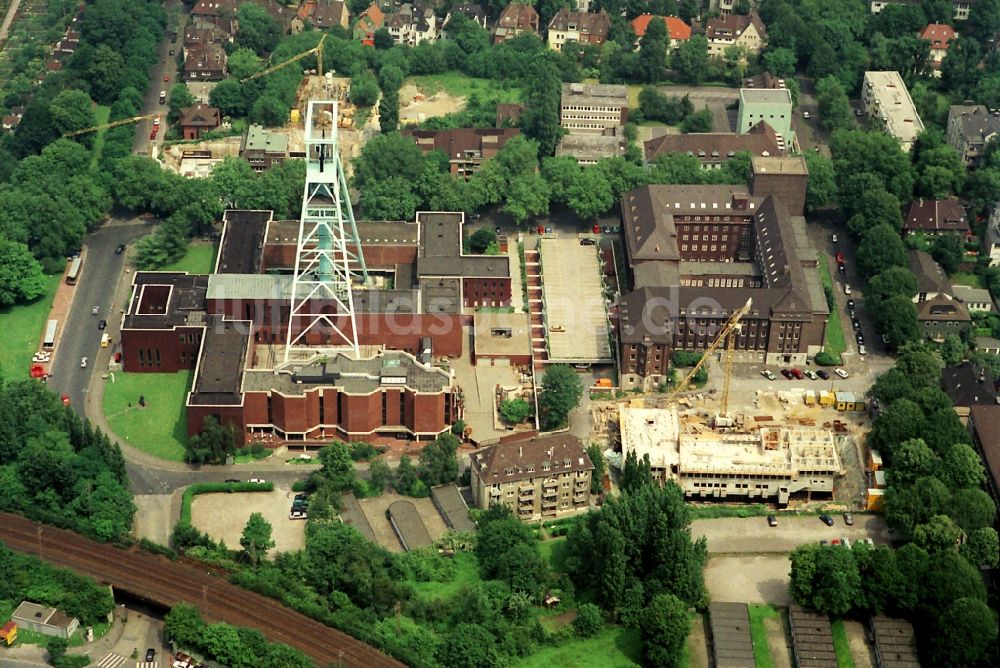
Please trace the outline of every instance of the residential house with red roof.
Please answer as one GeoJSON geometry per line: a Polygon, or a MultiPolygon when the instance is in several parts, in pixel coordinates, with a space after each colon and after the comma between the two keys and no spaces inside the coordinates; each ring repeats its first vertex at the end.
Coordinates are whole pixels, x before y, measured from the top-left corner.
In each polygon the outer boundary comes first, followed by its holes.
{"type": "Polygon", "coordinates": [[[359,17],[354,26],[353,33],[354,39],[360,40],[367,45],[373,45],[374,33],[385,25],[385,15],[374,1],[359,17]]]}
{"type": "Polygon", "coordinates": [[[935,24],[928,24],[918,35],[922,39],[930,42],[930,64],[934,71],[934,76],[939,77],[941,76],[940,68],[949,48],[949,43],[953,40],[957,38],[957,34],[952,26],[945,24],[935,24]]]}
{"type": "Polygon", "coordinates": [[[493,42],[498,44],[514,38],[526,32],[532,33],[537,35],[539,31],[539,16],[533,6],[512,1],[501,13],[493,33],[493,42]]]}
{"type": "Polygon", "coordinates": [[[651,20],[656,19],[662,20],[666,23],[669,39],[668,48],[675,49],[691,38],[692,31],[691,27],[679,18],[671,16],[656,16],[649,14],[643,14],[632,20],[631,25],[638,39],[641,40],[644,35],[651,20]]]}

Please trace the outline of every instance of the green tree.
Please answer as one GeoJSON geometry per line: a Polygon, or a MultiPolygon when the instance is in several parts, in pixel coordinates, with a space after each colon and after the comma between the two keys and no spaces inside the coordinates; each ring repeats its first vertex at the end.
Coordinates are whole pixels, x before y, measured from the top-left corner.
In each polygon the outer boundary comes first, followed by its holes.
{"type": "Polygon", "coordinates": [[[92,96],[97,103],[108,104],[114,100],[123,87],[125,67],[124,59],[117,50],[103,43],[96,50],[90,62],[86,78],[89,83],[92,96]]]}
{"type": "Polygon", "coordinates": [[[238,48],[228,55],[227,64],[230,76],[233,80],[240,81],[250,76],[260,70],[262,61],[260,57],[252,50],[248,48],[238,48]]]}
{"type": "Polygon", "coordinates": [[[374,75],[370,71],[365,68],[359,68],[352,77],[349,95],[351,103],[360,106],[372,106],[378,101],[379,93],[378,81],[374,75]]]}
{"type": "Polygon", "coordinates": [[[453,482],[458,476],[457,450],[459,445],[459,439],[448,431],[439,435],[435,440],[424,447],[420,454],[420,478],[428,487],[453,482]]]}
{"type": "Polygon", "coordinates": [[[581,172],[576,180],[571,183],[566,194],[567,198],[566,203],[576,216],[584,220],[592,220],[607,212],[614,206],[615,197],[610,184],[597,170],[587,169],[581,172]]]}
{"type": "Polygon", "coordinates": [[[259,5],[244,3],[237,8],[236,17],[239,26],[236,35],[237,46],[247,48],[260,55],[273,51],[281,36],[282,32],[281,26],[259,5]]]}
{"type": "Polygon", "coordinates": [[[497,237],[495,232],[486,226],[475,231],[468,239],[468,251],[474,254],[485,254],[489,248],[497,243],[497,237]]]}
{"type": "Polygon", "coordinates": [[[227,457],[235,451],[237,435],[234,427],[230,424],[221,425],[213,416],[205,416],[201,433],[190,437],[185,447],[185,461],[194,464],[217,464],[224,463],[227,457]]]}
{"type": "Polygon", "coordinates": [[[591,478],[591,494],[596,495],[600,494],[603,490],[603,480],[607,469],[607,465],[601,448],[599,444],[593,443],[585,449],[594,467],[591,478]]]}
{"type": "MultiPolygon", "coordinates": [[[[855,204],[859,192],[846,186],[853,177],[868,175],[875,185],[883,184],[883,188],[894,195],[901,201],[908,201],[912,193],[914,181],[913,169],[908,155],[901,150],[898,140],[882,132],[870,132],[859,130],[842,130],[834,133],[830,146],[834,169],[837,179],[841,207],[849,210],[855,204]]],[[[868,186],[859,190],[863,192],[872,188],[868,186]]]]}
{"type": "Polygon", "coordinates": [[[288,121],[289,115],[289,109],[286,103],[276,95],[268,93],[260,96],[251,106],[249,117],[251,121],[268,127],[278,127],[283,125],[288,121]]]}
{"type": "Polygon", "coordinates": [[[504,665],[495,637],[488,629],[479,624],[459,623],[448,633],[447,637],[438,654],[438,659],[442,665],[466,668],[474,668],[479,667],[492,668],[504,665]]]}
{"type": "MultiPolygon", "coordinates": [[[[73,89],[66,89],[55,96],[49,106],[49,110],[54,128],[57,133],[62,134],[91,127],[96,125],[91,99],[85,92],[73,89]]],[[[79,135],[77,139],[92,139],[92,134],[79,135]]]]}
{"type": "Polygon", "coordinates": [[[548,569],[538,550],[538,543],[534,538],[529,527],[513,516],[509,506],[495,505],[484,513],[480,520],[476,538],[475,552],[483,579],[503,579],[512,589],[535,596],[548,578],[548,569]]]}
{"type": "Polygon", "coordinates": [[[939,263],[946,273],[955,273],[958,269],[962,261],[965,251],[964,242],[959,234],[944,234],[936,236],[932,244],[931,254],[935,260],[939,263]]]}
{"type": "Polygon", "coordinates": [[[974,598],[982,601],[986,601],[986,591],[979,571],[955,550],[945,550],[930,556],[924,576],[920,601],[920,605],[925,613],[935,616],[959,598],[974,598]]]}
{"type": "Polygon", "coordinates": [[[887,224],[883,223],[868,229],[863,232],[857,253],[857,263],[864,276],[871,277],[894,266],[907,266],[907,260],[906,249],[898,233],[887,224]]]}
{"type": "Polygon", "coordinates": [[[913,532],[913,542],[931,553],[949,549],[954,549],[962,535],[962,530],[954,523],[950,517],[943,515],[935,515],[926,523],[916,526],[913,532]]]}
{"type": "Polygon", "coordinates": [[[690,626],[690,621],[685,603],[671,594],[661,594],[654,597],[642,613],[640,619],[640,630],[643,643],[643,656],[645,664],[656,668],[671,668],[678,665],[690,626]]]}
{"type": "Polygon", "coordinates": [[[678,73],[683,81],[695,85],[700,84],[709,68],[708,41],[703,35],[694,35],[674,51],[672,66],[678,73]]]}
{"type": "Polygon", "coordinates": [[[907,538],[912,537],[915,528],[930,521],[933,516],[946,514],[949,495],[947,487],[936,478],[932,477],[919,478],[911,487],[893,486],[888,489],[885,496],[885,519],[890,526],[898,530],[907,538]]]}
{"type": "Polygon", "coordinates": [[[712,131],[713,127],[713,116],[711,110],[706,107],[694,113],[687,115],[681,123],[681,130],[685,133],[707,133],[712,131]]]}
{"type": "Polygon", "coordinates": [[[336,441],[321,449],[318,454],[319,460],[322,466],[320,474],[328,483],[333,490],[337,492],[347,491],[353,488],[356,480],[356,472],[349,448],[346,444],[340,441],[336,441]]]}
{"type": "Polygon", "coordinates": [[[906,486],[910,485],[920,478],[933,475],[937,470],[940,464],[939,458],[927,445],[923,439],[917,438],[911,438],[893,447],[892,465],[889,471],[889,478],[893,485],[906,486]]]}
{"type": "Polygon", "coordinates": [[[887,337],[890,345],[896,348],[906,343],[919,339],[920,331],[917,319],[916,307],[908,297],[901,295],[895,295],[881,302],[875,315],[875,322],[877,330],[887,337]]]}
{"type": "MultiPolygon", "coordinates": [[[[903,267],[892,267],[876,275],[870,280],[866,294],[866,299],[870,300],[879,305],[890,297],[898,295],[909,298],[917,293],[917,284],[916,279],[908,269],[903,267]]],[[[872,311],[877,311],[878,306],[875,306],[872,311]]]]}
{"type": "Polygon", "coordinates": [[[604,624],[603,616],[599,607],[590,603],[584,603],[579,606],[577,610],[577,615],[573,623],[574,629],[577,635],[581,637],[591,637],[597,634],[603,628],[604,624]]]}
{"type": "Polygon", "coordinates": [[[990,665],[995,658],[998,630],[996,614],[982,601],[974,598],[960,598],[950,603],[941,613],[936,623],[931,628],[931,638],[927,641],[932,659],[932,665],[944,668],[963,668],[969,666],[990,665]]]}
{"type": "MultiPolygon", "coordinates": [[[[969,534],[979,529],[992,526],[996,518],[997,510],[996,505],[988,494],[981,489],[975,488],[966,488],[955,491],[947,510],[948,514],[963,531],[969,534]]],[[[969,447],[963,445],[958,447],[969,447]]]]}
{"type": "Polygon", "coordinates": [[[530,404],[522,398],[519,397],[511,399],[506,399],[500,403],[499,413],[502,420],[509,424],[520,424],[529,418],[532,413],[532,408],[530,404]]]}
{"type": "Polygon", "coordinates": [[[373,459],[369,465],[370,483],[370,487],[378,493],[380,493],[389,485],[392,480],[392,470],[386,462],[380,458],[373,459]]]}
{"type": "Polygon", "coordinates": [[[260,513],[253,512],[250,516],[245,526],[240,539],[240,544],[252,564],[256,566],[265,556],[268,550],[274,547],[275,543],[272,538],[272,527],[260,513]]]}
{"type": "Polygon", "coordinates": [[[178,83],[171,87],[169,95],[169,110],[168,119],[170,123],[174,123],[180,118],[182,110],[195,104],[195,99],[185,83],[178,83]]]}
{"type": "Polygon", "coordinates": [[[363,192],[369,186],[393,177],[400,177],[409,182],[416,182],[423,174],[425,161],[423,154],[412,139],[396,133],[389,133],[374,137],[364,145],[359,156],[353,161],[354,173],[353,180],[354,186],[363,192]]]}
{"type": "Polygon", "coordinates": [[[979,456],[969,444],[960,443],[950,447],[942,458],[941,477],[954,489],[961,489],[977,487],[985,480],[984,469],[979,456]]]}
{"type": "Polygon", "coordinates": [[[790,49],[783,47],[769,48],[762,56],[762,63],[765,70],[778,77],[789,77],[794,74],[796,63],[796,57],[794,52],[790,49]]]}
{"type": "Polygon", "coordinates": [[[59,666],[66,655],[68,647],[68,640],[60,637],[55,637],[48,640],[46,644],[47,656],[47,662],[53,666],[59,666]]]}
{"type": "Polygon", "coordinates": [[[362,190],[360,201],[362,210],[367,219],[374,220],[412,220],[420,203],[419,198],[412,188],[412,183],[400,176],[393,176],[381,181],[372,182],[362,190]]]}
{"type": "Polygon", "coordinates": [[[401,494],[408,495],[418,481],[417,472],[409,456],[403,455],[400,459],[399,466],[397,467],[394,484],[395,491],[401,494]]]}
{"type": "Polygon", "coordinates": [[[561,93],[561,77],[551,55],[544,53],[534,56],[530,68],[532,75],[526,79],[522,92],[525,108],[520,121],[522,132],[528,137],[536,141],[539,157],[551,156],[563,133],[560,123],[561,93]]]}
{"type": "Polygon", "coordinates": [[[851,551],[838,547],[825,547],[806,545],[796,549],[791,553],[792,570],[790,590],[796,602],[826,614],[842,616],[863,603],[860,573],[851,551]]]}
{"type": "Polygon", "coordinates": [[[805,158],[809,174],[806,195],[806,207],[807,211],[813,212],[835,203],[837,198],[837,192],[832,163],[830,159],[817,152],[806,152],[805,158]]]}
{"type": "Polygon", "coordinates": [[[47,282],[41,266],[32,255],[27,245],[8,240],[0,235],[0,305],[5,307],[34,300],[44,294],[47,282]]]}
{"type": "Polygon", "coordinates": [[[573,369],[566,365],[551,365],[545,372],[542,379],[541,393],[538,398],[538,403],[543,429],[549,430],[558,428],[566,423],[570,411],[577,406],[582,395],[582,384],[579,377],[573,369]]]}
{"type": "Polygon", "coordinates": [[[234,79],[226,79],[217,83],[212,89],[209,95],[209,103],[213,106],[219,108],[222,115],[237,118],[248,117],[251,102],[251,98],[247,86],[234,79]]]}
{"type": "Polygon", "coordinates": [[[847,94],[839,79],[834,76],[829,76],[817,82],[816,87],[816,96],[823,124],[829,132],[841,129],[847,129],[853,126],[852,114],[847,94]]]}
{"type": "Polygon", "coordinates": [[[633,449],[626,456],[619,485],[622,491],[635,491],[644,486],[651,485],[653,482],[648,454],[644,456],[640,461],[633,449]]]}
{"type": "Polygon", "coordinates": [[[973,565],[979,567],[997,568],[1000,563],[1000,544],[997,532],[993,527],[984,527],[973,531],[969,534],[965,543],[960,546],[960,553],[973,565]]]}
{"type": "Polygon", "coordinates": [[[667,30],[666,22],[657,17],[648,22],[646,31],[640,41],[638,61],[639,65],[638,74],[643,82],[654,83],[662,79],[667,62],[667,55],[669,38],[667,30]]]}

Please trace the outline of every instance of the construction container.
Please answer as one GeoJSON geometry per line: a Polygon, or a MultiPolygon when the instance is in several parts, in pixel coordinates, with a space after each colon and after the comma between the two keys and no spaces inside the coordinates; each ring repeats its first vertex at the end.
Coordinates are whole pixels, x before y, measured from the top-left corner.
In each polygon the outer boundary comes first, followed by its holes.
{"type": "Polygon", "coordinates": [[[866,407],[866,403],[864,398],[852,392],[835,392],[835,398],[836,410],[843,412],[855,412],[864,411],[866,407]]]}
{"type": "Polygon", "coordinates": [[[818,401],[819,405],[824,406],[831,406],[834,404],[835,398],[833,393],[826,391],[819,391],[818,401]]]}
{"type": "Polygon", "coordinates": [[[290,122],[293,124],[298,124],[300,121],[300,111],[296,108],[292,108],[290,111],[290,122]]]}
{"type": "Polygon", "coordinates": [[[805,404],[811,406],[816,404],[817,400],[816,394],[814,390],[805,390],[804,396],[805,404]]]}
{"type": "Polygon", "coordinates": [[[884,497],[885,489],[868,488],[865,495],[866,503],[866,511],[871,512],[881,512],[884,507],[884,497]]]}

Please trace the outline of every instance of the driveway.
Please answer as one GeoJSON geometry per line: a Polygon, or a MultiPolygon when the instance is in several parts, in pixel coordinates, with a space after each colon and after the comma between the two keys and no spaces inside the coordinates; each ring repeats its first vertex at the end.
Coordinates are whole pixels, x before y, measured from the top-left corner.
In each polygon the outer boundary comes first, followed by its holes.
{"type": "Polygon", "coordinates": [[[841,515],[831,514],[835,521],[834,526],[828,527],[815,516],[797,516],[778,513],[778,527],[769,527],[765,517],[747,518],[728,518],[692,521],[691,532],[695,538],[704,536],[707,540],[709,554],[740,555],[764,555],[772,553],[788,553],[800,545],[843,537],[849,538],[853,542],[869,536],[877,544],[888,544],[891,538],[882,516],[854,514],[854,526],[846,526],[841,515]]]}

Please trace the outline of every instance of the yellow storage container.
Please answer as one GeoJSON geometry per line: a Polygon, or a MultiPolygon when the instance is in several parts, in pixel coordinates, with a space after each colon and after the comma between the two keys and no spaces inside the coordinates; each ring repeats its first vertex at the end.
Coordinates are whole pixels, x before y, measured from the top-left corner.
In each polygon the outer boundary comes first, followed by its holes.
{"type": "Polygon", "coordinates": [[[290,111],[290,122],[293,124],[298,124],[300,121],[300,111],[296,108],[292,108],[290,111]]]}
{"type": "Polygon", "coordinates": [[[834,396],[832,392],[822,391],[819,393],[819,397],[818,401],[821,406],[830,406],[834,404],[834,396]]]}
{"type": "Polygon", "coordinates": [[[810,406],[816,404],[816,395],[815,391],[811,390],[807,390],[804,395],[805,404],[810,406]]]}

